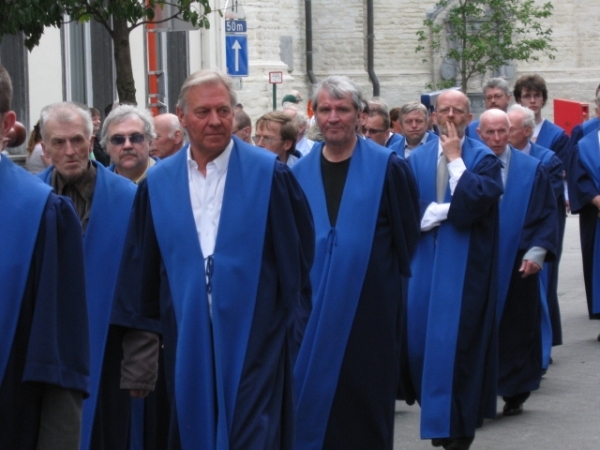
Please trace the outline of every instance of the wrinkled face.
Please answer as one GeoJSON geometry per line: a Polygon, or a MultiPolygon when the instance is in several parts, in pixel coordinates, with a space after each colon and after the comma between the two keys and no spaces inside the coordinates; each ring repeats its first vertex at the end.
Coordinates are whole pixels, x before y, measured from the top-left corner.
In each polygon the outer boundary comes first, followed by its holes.
{"type": "Polygon", "coordinates": [[[56,120],[51,117],[47,121],[45,125],[45,138],[42,143],[44,154],[50,158],[52,164],[61,175],[68,181],[74,181],[81,177],[88,169],[89,155],[93,148],[93,136],[86,136],[87,132],[83,118],[73,113],[70,120],[65,122],[56,120]]]}
{"type": "Polygon", "coordinates": [[[415,146],[419,144],[423,138],[427,130],[427,119],[425,115],[422,111],[412,111],[401,116],[401,124],[404,136],[407,142],[410,146],[415,146]]]}
{"type": "Polygon", "coordinates": [[[510,95],[505,94],[503,90],[499,88],[487,88],[484,95],[485,105],[485,109],[491,109],[493,108],[500,109],[506,112],[510,103],[510,95]]]}
{"type": "Polygon", "coordinates": [[[264,148],[276,154],[283,163],[287,162],[288,157],[287,153],[290,149],[293,143],[291,140],[285,140],[281,139],[281,124],[274,122],[267,122],[265,123],[261,123],[261,127],[257,129],[254,139],[257,146],[264,148]]]}
{"type": "Polygon", "coordinates": [[[107,130],[107,149],[112,161],[115,165],[117,172],[130,171],[142,171],[147,167],[149,155],[150,143],[144,134],[144,125],[140,117],[132,116],[120,123],[112,123],[107,130]],[[122,143],[116,142],[121,140],[122,143]]]}
{"type": "Polygon", "coordinates": [[[532,131],[532,128],[528,126],[523,126],[523,117],[518,111],[514,111],[509,113],[508,114],[511,125],[511,131],[509,137],[509,143],[516,148],[521,150],[525,148],[527,144],[532,131]]]}
{"type": "Polygon", "coordinates": [[[333,98],[326,90],[322,90],[318,96],[318,105],[315,114],[315,119],[324,139],[326,145],[337,146],[351,145],[356,138],[356,127],[361,123],[362,113],[355,108],[352,102],[350,93],[341,99],[333,98]]]}
{"type": "Polygon", "coordinates": [[[509,139],[511,129],[506,117],[499,116],[499,117],[494,116],[483,118],[480,121],[478,132],[482,140],[497,156],[504,152],[509,139]]]}
{"type": "Polygon", "coordinates": [[[154,124],[156,135],[150,153],[151,156],[163,159],[175,153],[179,148],[180,143],[179,138],[179,133],[176,132],[173,138],[169,137],[170,132],[171,130],[169,124],[165,121],[155,119],[154,124]]]}
{"type": "Polygon", "coordinates": [[[531,109],[538,118],[541,113],[541,109],[543,108],[544,104],[543,96],[541,92],[536,91],[523,88],[521,94],[520,105],[531,109]]]}
{"type": "Polygon", "coordinates": [[[389,130],[384,127],[384,121],[382,117],[378,115],[368,116],[365,126],[364,133],[365,137],[369,138],[380,145],[385,146],[388,136],[389,130]]]}
{"type": "Polygon", "coordinates": [[[231,140],[234,114],[229,93],[226,87],[220,83],[210,83],[191,87],[187,93],[186,111],[177,108],[177,114],[182,125],[187,131],[191,148],[213,159],[223,152],[231,140]]]}
{"type": "Polygon", "coordinates": [[[447,126],[448,122],[454,123],[458,135],[461,139],[464,136],[465,130],[472,118],[472,114],[468,113],[468,100],[464,94],[454,90],[443,92],[439,97],[436,106],[435,119],[441,133],[447,136],[449,131],[447,126]]]}

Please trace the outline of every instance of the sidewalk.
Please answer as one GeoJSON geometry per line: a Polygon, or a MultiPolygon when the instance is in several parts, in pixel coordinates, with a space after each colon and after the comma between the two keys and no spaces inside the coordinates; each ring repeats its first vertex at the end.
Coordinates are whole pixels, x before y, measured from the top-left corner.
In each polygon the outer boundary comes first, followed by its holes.
{"type": "MultiPolygon", "coordinates": [[[[487,420],[477,434],[471,450],[600,450],[600,343],[596,338],[600,331],[600,321],[588,321],[583,281],[577,216],[569,216],[567,220],[559,282],[559,298],[562,316],[563,336],[563,345],[554,348],[552,356],[554,361],[543,380],[540,390],[534,392],[524,406],[524,412],[521,416],[505,417],[500,414],[496,420],[487,420]]],[[[398,401],[396,409],[394,450],[433,450],[430,441],[421,441],[419,434],[419,405],[410,407],[398,401]]],[[[499,398],[497,411],[501,412],[503,401],[499,398]]]]}

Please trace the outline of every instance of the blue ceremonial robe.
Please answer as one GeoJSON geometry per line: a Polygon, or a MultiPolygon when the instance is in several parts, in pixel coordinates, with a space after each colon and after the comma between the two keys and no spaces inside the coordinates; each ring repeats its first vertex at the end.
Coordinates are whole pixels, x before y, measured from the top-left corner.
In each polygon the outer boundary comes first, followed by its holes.
{"type": "MultiPolygon", "coordinates": [[[[402,139],[395,142],[393,145],[388,147],[397,154],[400,158],[405,159],[405,139],[402,135],[402,139]]],[[[427,130],[426,135],[425,143],[427,143],[435,140],[435,141],[439,140],[439,136],[432,132],[428,131],[427,130]]]]}
{"type": "Polygon", "coordinates": [[[542,335],[544,351],[543,368],[548,367],[552,346],[562,345],[562,331],[560,310],[557,291],[560,259],[562,252],[562,245],[566,220],[566,209],[564,191],[564,166],[554,152],[530,141],[531,146],[529,155],[541,161],[548,173],[558,208],[558,244],[555,260],[544,263],[544,269],[540,275],[540,280],[542,291],[543,320],[542,335]]]}
{"type": "Polygon", "coordinates": [[[598,208],[590,203],[595,196],[600,195],[600,149],[598,133],[591,133],[579,140],[577,146],[572,149],[571,159],[568,174],[569,196],[572,214],[579,214],[580,237],[582,254],[584,279],[588,309],[590,319],[600,319],[600,261],[600,241],[598,232],[600,228],[600,221],[598,217],[598,208]]]}
{"type": "Polygon", "coordinates": [[[569,137],[562,128],[556,125],[548,120],[544,120],[535,142],[536,144],[554,151],[563,164],[564,168],[568,166],[569,158],[569,137]]]}
{"type": "Polygon", "coordinates": [[[542,375],[542,329],[541,317],[542,305],[540,297],[539,273],[523,278],[519,270],[525,253],[534,246],[547,249],[546,261],[553,261],[557,252],[558,209],[548,174],[539,160],[526,155],[510,147],[510,155],[505,190],[500,203],[499,262],[498,295],[499,345],[498,394],[505,397],[512,396],[538,389],[542,375]]]}
{"type": "Polygon", "coordinates": [[[600,127],[600,118],[595,117],[581,124],[576,125],[572,130],[569,140],[569,154],[571,154],[573,148],[576,146],[580,139],[595,131],[597,132],[600,127]]]}
{"type": "Polygon", "coordinates": [[[293,171],[308,198],[315,220],[316,242],[315,261],[311,275],[313,290],[313,309],[295,368],[297,407],[297,449],[392,448],[395,395],[399,377],[399,362],[402,357],[405,311],[401,278],[410,275],[410,258],[418,236],[418,208],[416,187],[406,164],[389,150],[366,140],[358,139],[350,163],[335,227],[330,224],[321,172],[322,143],[316,144],[312,151],[293,167],[293,171]]]}
{"type": "Polygon", "coordinates": [[[244,143],[235,138],[229,163],[212,270],[212,311],[209,311],[204,261],[191,208],[188,180],[186,148],[156,166],[138,188],[121,266],[113,319],[124,326],[163,331],[167,377],[173,407],[169,449],[286,449],[292,447],[294,422],[291,372],[310,309],[310,280],[308,274],[314,252],[314,235],[310,211],[303,194],[288,168],[276,161],[275,155],[244,143]]]}
{"type": "Polygon", "coordinates": [[[77,216],[68,200],[55,195],[42,182],[15,165],[4,155],[0,160],[0,209],[2,216],[0,223],[0,284],[2,291],[0,310],[0,330],[4,343],[0,349],[0,448],[15,450],[35,450],[45,383],[88,394],[89,385],[89,341],[80,226],[77,216]]]}
{"type": "MultiPolygon", "coordinates": [[[[462,175],[452,197],[447,186],[445,202],[450,204],[448,217],[441,225],[421,234],[416,252],[411,265],[412,277],[409,282],[408,307],[408,331],[410,366],[414,387],[421,406],[421,437],[425,439],[473,437],[477,426],[481,425],[484,417],[495,417],[497,352],[496,316],[498,231],[498,201],[503,191],[499,161],[488,148],[476,141],[466,137],[462,146],[462,157],[467,169],[462,175]]],[[[438,162],[438,142],[432,142],[415,150],[408,159],[418,185],[422,210],[436,200],[436,177],[438,162]]]]}
{"type": "Polygon", "coordinates": [[[470,122],[465,131],[465,135],[468,137],[476,140],[483,143],[478,133],[477,134],[477,129],[479,126],[479,120],[472,120],[474,121],[470,122]]]}
{"type": "Polygon", "coordinates": [[[395,144],[404,141],[404,136],[400,134],[396,133],[393,133],[391,137],[387,140],[385,147],[390,148],[395,144]]]}
{"type": "MultiPolygon", "coordinates": [[[[103,375],[108,376],[114,386],[104,384],[101,388],[104,358],[115,286],[130,213],[136,190],[136,185],[124,178],[114,174],[93,160],[97,172],[89,221],[83,241],[85,262],[86,292],[90,322],[90,397],[84,402],[82,421],[82,449],[90,448],[92,437],[92,431],[96,414],[101,414],[110,422],[112,417],[122,412],[120,408],[127,405],[117,405],[105,402],[101,408],[97,408],[98,398],[109,395],[123,396],[127,404],[127,393],[120,393],[118,383],[120,373],[118,364],[110,366],[114,373],[103,375]]],[[[45,183],[50,184],[54,167],[50,166],[43,172],[38,175],[45,183]]],[[[116,341],[116,349],[106,349],[110,352],[114,351],[120,356],[120,342],[116,341]]],[[[96,430],[95,434],[103,434],[100,430],[96,430]]],[[[110,428],[109,422],[104,427],[110,428]]],[[[108,441],[106,445],[111,448],[108,441]]],[[[120,437],[125,438],[126,434],[120,437]]]]}

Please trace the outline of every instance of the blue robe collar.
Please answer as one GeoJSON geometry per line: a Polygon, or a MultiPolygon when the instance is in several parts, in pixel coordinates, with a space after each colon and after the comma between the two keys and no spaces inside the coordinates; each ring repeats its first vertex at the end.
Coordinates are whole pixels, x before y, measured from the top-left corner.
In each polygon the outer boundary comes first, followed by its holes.
{"type": "Polygon", "coordinates": [[[12,343],[20,314],[21,306],[40,225],[51,189],[17,166],[7,156],[1,155],[0,160],[0,213],[3,217],[0,221],[0,287],[2,300],[0,304],[0,328],[4,341],[0,349],[0,381],[3,377],[12,347],[12,343]]]}
{"type": "Polygon", "coordinates": [[[258,288],[273,174],[276,162],[275,155],[243,143],[234,136],[234,145],[229,163],[222,208],[214,255],[214,270],[212,280],[212,321],[209,313],[203,257],[191,208],[188,179],[187,148],[164,160],[148,174],[148,187],[157,238],[169,279],[177,323],[178,337],[175,373],[175,401],[182,444],[184,448],[228,449],[237,393],[249,338],[258,288]]]}
{"type": "Polygon", "coordinates": [[[302,435],[297,437],[296,445],[298,449],[322,448],[331,407],[347,342],[355,315],[368,265],[388,163],[392,151],[364,139],[358,139],[351,160],[342,196],[336,227],[332,229],[329,219],[321,171],[321,156],[324,143],[316,144],[311,152],[300,160],[292,169],[307,197],[314,217],[316,237],[315,259],[311,273],[311,281],[313,288],[313,309],[294,371],[298,404],[298,429],[302,429],[302,435]]]}
{"type": "Polygon", "coordinates": [[[555,141],[563,131],[562,129],[548,120],[544,120],[544,121],[536,139],[536,144],[546,148],[552,148],[552,146],[555,141]]]}

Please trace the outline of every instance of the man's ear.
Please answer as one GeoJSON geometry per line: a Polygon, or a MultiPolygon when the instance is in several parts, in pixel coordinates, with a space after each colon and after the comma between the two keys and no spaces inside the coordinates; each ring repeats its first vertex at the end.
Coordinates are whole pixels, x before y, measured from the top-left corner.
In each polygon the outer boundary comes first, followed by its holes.
{"type": "Polygon", "coordinates": [[[16,115],[14,111],[8,111],[2,115],[2,121],[1,126],[2,130],[2,137],[6,137],[11,128],[13,127],[16,121],[16,115]]]}
{"type": "Polygon", "coordinates": [[[284,148],[286,152],[290,151],[293,146],[294,143],[295,142],[290,139],[286,139],[284,142],[284,148]]]}

